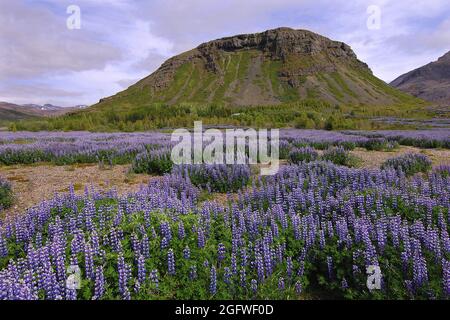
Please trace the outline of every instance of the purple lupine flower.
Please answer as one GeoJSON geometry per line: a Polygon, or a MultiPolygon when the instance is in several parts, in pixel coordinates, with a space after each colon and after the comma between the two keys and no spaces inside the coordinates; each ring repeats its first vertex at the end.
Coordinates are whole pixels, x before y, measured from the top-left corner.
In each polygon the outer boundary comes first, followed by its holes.
{"type": "Polygon", "coordinates": [[[181,240],[183,240],[185,236],[185,230],[183,222],[184,221],[180,221],[179,225],[178,226],[178,238],[181,240]]]}
{"type": "Polygon", "coordinates": [[[91,233],[91,237],[90,237],[93,254],[96,256],[99,254],[100,248],[100,242],[98,234],[96,230],[95,230],[91,233]]]}
{"type": "Polygon", "coordinates": [[[223,261],[225,258],[225,246],[221,243],[219,243],[218,248],[218,259],[219,263],[223,261]]]}
{"type": "Polygon", "coordinates": [[[109,239],[109,241],[115,252],[119,252],[120,250],[120,242],[118,232],[116,228],[112,228],[110,232],[109,239]]]}
{"type": "Polygon", "coordinates": [[[258,253],[256,256],[256,266],[257,270],[258,278],[260,282],[263,281],[265,275],[264,271],[264,267],[263,260],[260,254],[258,253]]]}
{"type": "Polygon", "coordinates": [[[287,257],[286,262],[287,260],[287,268],[286,272],[288,277],[291,278],[292,276],[293,263],[292,262],[292,257],[288,256],[290,257],[287,257]]]}
{"type": "Polygon", "coordinates": [[[128,287],[125,287],[124,292],[122,295],[122,299],[125,300],[131,300],[131,295],[128,287]]]}
{"type": "Polygon", "coordinates": [[[217,292],[217,278],[216,269],[213,265],[210,270],[210,283],[209,290],[212,295],[215,295],[217,292]]]}
{"type": "Polygon", "coordinates": [[[442,277],[443,289],[443,293],[446,297],[450,297],[450,261],[443,259],[442,260],[442,270],[443,274],[442,277]]]}
{"type": "Polygon", "coordinates": [[[168,270],[168,274],[170,275],[174,275],[176,274],[175,265],[175,259],[173,249],[169,249],[167,256],[168,270]]]}
{"type": "Polygon", "coordinates": [[[295,284],[295,291],[297,295],[300,295],[302,292],[302,285],[300,281],[297,281],[295,284]]]}
{"type": "Polygon", "coordinates": [[[241,253],[241,265],[242,267],[246,267],[248,263],[248,257],[247,250],[244,246],[243,249],[242,247],[240,251],[241,253]]]}
{"type": "Polygon", "coordinates": [[[41,232],[37,232],[36,234],[35,241],[36,248],[40,248],[42,245],[42,234],[41,232]]]}
{"type": "Polygon", "coordinates": [[[149,240],[147,234],[145,234],[142,239],[141,244],[141,251],[143,255],[146,259],[150,258],[150,249],[149,240]]]}
{"type": "Polygon", "coordinates": [[[237,274],[238,271],[237,266],[237,259],[235,253],[232,253],[231,258],[231,270],[233,274],[237,274]]]}
{"type": "Polygon", "coordinates": [[[203,229],[199,227],[197,230],[198,243],[198,247],[200,248],[204,248],[205,244],[205,237],[203,229]]]}
{"type": "Polygon", "coordinates": [[[282,291],[285,289],[285,282],[283,277],[280,277],[278,283],[278,288],[281,292],[282,291]]]}
{"type": "Polygon", "coordinates": [[[230,269],[229,267],[225,267],[224,270],[224,281],[228,286],[231,282],[231,278],[232,274],[230,269]]]}
{"type": "Polygon", "coordinates": [[[302,260],[300,260],[299,263],[299,267],[297,272],[297,276],[301,277],[302,276],[303,276],[305,268],[305,262],[302,260]]]}
{"type": "Polygon", "coordinates": [[[197,267],[196,265],[192,265],[190,268],[189,277],[190,280],[192,281],[196,279],[197,279],[197,267]]]}
{"type": "Polygon", "coordinates": [[[168,247],[169,246],[169,242],[168,238],[164,237],[163,237],[161,241],[161,248],[162,250],[168,247]]]}
{"type": "Polygon", "coordinates": [[[77,300],[77,290],[75,289],[70,289],[66,288],[65,299],[68,300],[77,300]]]}
{"type": "Polygon", "coordinates": [[[61,298],[60,288],[57,281],[56,276],[52,268],[46,272],[44,287],[46,294],[47,298],[51,300],[60,300],[61,298]]]}
{"type": "Polygon", "coordinates": [[[413,282],[416,288],[422,287],[427,281],[428,283],[428,273],[426,261],[421,252],[420,247],[415,250],[413,261],[413,282]]]}
{"type": "Polygon", "coordinates": [[[328,256],[327,257],[327,263],[328,275],[329,279],[333,279],[334,275],[333,270],[333,261],[332,257],[328,256]]]}
{"type": "Polygon", "coordinates": [[[145,282],[146,278],[145,258],[143,255],[139,255],[137,263],[138,267],[138,282],[141,283],[141,284],[145,282]]]}
{"type": "Polygon", "coordinates": [[[412,296],[414,293],[414,286],[412,281],[410,280],[406,280],[404,281],[405,287],[409,295],[412,296]]]}
{"type": "Polygon", "coordinates": [[[162,222],[160,227],[161,231],[161,233],[167,240],[169,244],[172,238],[172,235],[170,226],[168,222],[162,222]]]}
{"type": "Polygon", "coordinates": [[[66,271],[65,262],[66,258],[65,247],[65,240],[59,238],[54,241],[52,248],[53,250],[52,256],[53,255],[55,261],[57,280],[60,281],[64,281],[66,278],[66,271]]]}
{"type": "Polygon", "coordinates": [[[252,279],[251,282],[251,289],[254,295],[256,295],[258,288],[258,283],[256,279],[252,279]]]}
{"type": "Polygon", "coordinates": [[[272,252],[267,242],[265,241],[264,240],[263,247],[264,265],[265,270],[267,275],[270,276],[272,273],[272,252]]]}
{"type": "Polygon", "coordinates": [[[151,281],[152,281],[155,286],[155,288],[157,288],[158,290],[159,284],[158,275],[158,271],[155,269],[151,271],[149,276],[151,281]]]}
{"type": "Polygon", "coordinates": [[[190,259],[190,256],[191,252],[189,247],[187,245],[183,250],[183,255],[184,259],[190,259]]]}
{"type": "Polygon", "coordinates": [[[246,272],[245,268],[241,268],[240,273],[240,283],[241,287],[246,288],[247,284],[246,272]]]}
{"type": "Polygon", "coordinates": [[[348,284],[346,279],[344,277],[341,282],[341,288],[344,290],[348,289],[348,284]]]}
{"type": "Polygon", "coordinates": [[[137,257],[140,254],[140,250],[141,246],[140,242],[136,234],[136,233],[133,232],[130,237],[131,238],[131,242],[132,250],[135,254],[137,257]]]}
{"type": "Polygon", "coordinates": [[[88,242],[85,246],[85,269],[86,275],[88,278],[93,280],[95,277],[94,272],[94,268],[93,251],[91,246],[88,242]]]}
{"type": "Polygon", "coordinates": [[[129,275],[128,271],[129,271],[128,267],[122,254],[119,254],[118,259],[118,266],[119,286],[119,291],[123,297],[127,295],[127,292],[126,294],[129,279],[129,275]]]}
{"type": "Polygon", "coordinates": [[[100,266],[96,268],[95,276],[95,280],[94,293],[93,300],[98,300],[102,298],[105,292],[105,281],[103,272],[103,268],[104,267],[100,266]]]}
{"type": "Polygon", "coordinates": [[[402,267],[403,273],[404,274],[406,275],[408,271],[408,269],[409,259],[406,251],[402,251],[401,254],[402,267]]]}
{"type": "Polygon", "coordinates": [[[139,292],[141,288],[141,284],[138,279],[137,281],[135,281],[133,288],[133,289],[135,293],[139,293],[139,292]]]}
{"type": "Polygon", "coordinates": [[[0,232],[0,258],[2,257],[6,257],[8,254],[8,248],[6,242],[6,240],[3,235],[1,231],[0,232]]]}
{"type": "Polygon", "coordinates": [[[319,232],[319,237],[320,235],[319,240],[321,250],[322,249],[324,248],[326,243],[325,238],[325,233],[323,229],[322,228],[319,232]]]}

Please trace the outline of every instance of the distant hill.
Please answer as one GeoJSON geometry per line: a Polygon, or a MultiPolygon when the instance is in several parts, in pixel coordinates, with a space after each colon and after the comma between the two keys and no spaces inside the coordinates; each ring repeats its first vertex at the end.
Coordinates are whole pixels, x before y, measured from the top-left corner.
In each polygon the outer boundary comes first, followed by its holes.
{"type": "Polygon", "coordinates": [[[288,28],[280,28],[260,33],[238,35],[204,43],[194,49],[169,59],[155,72],[123,91],[111,97],[103,99],[92,108],[107,108],[112,106],[116,109],[137,107],[152,103],[161,103],[172,105],[183,103],[214,104],[223,104],[240,106],[251,105],[273,105],[310,99],[315,99],[333,104],[372,105],[389,105],[405,102],[418,102],[410,96],[394,89],[373,75],[369,67],[358,59],[350,47],[345,43],[331,40],[318,34],[305,30],[295,30],[288,28]]]}
{"type": "Polygon", "coordinates": [[[4,102],[0,102],[0,120],[5,121],[13,121],[17,120],[28,119],[38,117],[37,113],[34,109],[15,104],[4,102]]]}
{"type": "Polygon", "coordinates": [[[50,104],[39,105],[35,104],[27,104],[21,105],[5,102],[0,102],[0,121],[13,121],[31,119],[42,117],[58,116],[81,109],[87,106],[79,106],[66,108],[66,107],[55,106],[50,104]]]}
{"type": "Polygon", "coordinates": [[[394,87],[417,97],[442,105],[450,106],[450,51],[437,60],[400,76],[390,84],[394,87]]]}

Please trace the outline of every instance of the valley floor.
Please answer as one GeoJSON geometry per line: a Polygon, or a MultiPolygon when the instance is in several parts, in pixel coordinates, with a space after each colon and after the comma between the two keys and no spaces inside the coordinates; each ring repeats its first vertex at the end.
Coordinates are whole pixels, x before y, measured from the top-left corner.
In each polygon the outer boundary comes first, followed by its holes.
{"type": "MultiPolygon", "coordinates": [[[[130,173],[130,165],[118,165],[102,168],[96,164],[91,164],[58,166],[44,163],[29,165],[0,166],[0,175],[12,182],[15,199],[14,205],[6,211],[7,215],[21,213],[26,209],[38,204],[44,200],[48,200],[54,197],[55,193],[61,193],[68,192],[70,184],[74,185],[75,193],[82,194],[86,187],[104,190],[115,188],[120,195],[136,192],[140,186],[157,177],[141,174],[130,173]]],[[[433,161],[433,165],[450,164],[450,149],[423,149],[407,146],[401,146],[394,151],[368,151],[363,148],[356,148],[350,152],[361,160],[358,166],[366,168],[377,168],[387,159],[402,154],[412,152],[425,154],[433,161]]],[[[226,202],[226,195],[218,194],[216,199],[220,202],[226,202]]]]}

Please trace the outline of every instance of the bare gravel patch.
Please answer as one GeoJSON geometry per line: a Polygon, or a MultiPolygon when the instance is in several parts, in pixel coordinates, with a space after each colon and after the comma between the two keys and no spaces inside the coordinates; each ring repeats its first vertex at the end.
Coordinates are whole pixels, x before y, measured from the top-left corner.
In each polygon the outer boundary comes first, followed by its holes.
{"type": "Polygon", "coordinates": [[[444,149],[423,149],[407,146],[402,146],[397,149],[393,151],[368,151],[362,148],[357,148],[350,153],[362,160],[361,166],[367,168],[379,168],[383,162],[390,158],[404,154],[409,153],[422,153],[430,157],[434,165],[446,164],[450,164],[450,150],[444,149]]]}
{"type": "Polygon", "coordinates": [[[119,194],[126,194],[130,192],[137,191],[142,184],[146,184],[152,177],[148,175],[140,174],[140,175],[129,173],[129,165],[117,165],[110,168],[101,168],[97,165],[79,165],[57,166],[46,164],[39,164],[35,165],[27,165],[7,166],[0,167],[0,174],[6,178],[12,183],[15,200],[12,208],[8,209],[6,213],[11,214],[21,213],[26,209],[40,203],[41,201],[50,199],[54,197],[55,193],[63,193],[68,192],[71,184],[73,184],[76,194],[82,194],[86,186],[104,190],[115,188],[119,194]]]}

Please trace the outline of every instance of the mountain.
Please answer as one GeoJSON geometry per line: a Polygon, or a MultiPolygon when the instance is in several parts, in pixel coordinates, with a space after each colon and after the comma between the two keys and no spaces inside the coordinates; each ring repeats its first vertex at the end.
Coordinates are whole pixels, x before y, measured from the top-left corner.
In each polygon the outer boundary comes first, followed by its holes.
{"type": "Polygon", "coordinates": [[[314,99],[328,102],[332,104],[371,105],[390,105],[403,102],[418,102],[411,97],[393,88],[374,76],[368,66],[359,60],[349,46],[343,42],[333,41],[321,35],[305,30],[296,30],[288,28],[279,28],[260,33],[239,35],[220,39],[202,44],[196,48],[171,58],[152,74],[123,91],[111,97],[102,99],[94,108],[127,108],[147,105],[153,103],[162,103],[170,105],[183,103],[220,104],[241,106],[260,105],[277,105],[283,103],[314,99]]]}
{"type": "Polygon", "coordinates": [[[59,116],[70,112],[78,110],[86,106],[65,107],[55,106],[51,104],[37,105],[39,104],[25,104],[21,105],[5,102],[0,102],[0,121],[10,121],[30,119],[41,117],[59,116]]]}
{"type": "Polygon", "coordinates": [[[450,51],[437,60],[400,76],[391,83],[391,85],[403,91],[426,100],[440,104],[450,106],[450,51]]]}
{"type": "Polygon", "coordinates": [[[64,110],[64,107],[57,106],[50,104],[39,105],[35,104],[25,104],[21,106],[32,108],[32,109],[36,110],[47,111],[51,112],[54,111],[59,111],[64,110]]]}
{"type": "Polygon", "coordinates": [[[26,107],[15,104],[4,102],[0,102],[0,121],[13,121],[15,120],[30,119],[38,116],[28,107],[26,107]]]}

